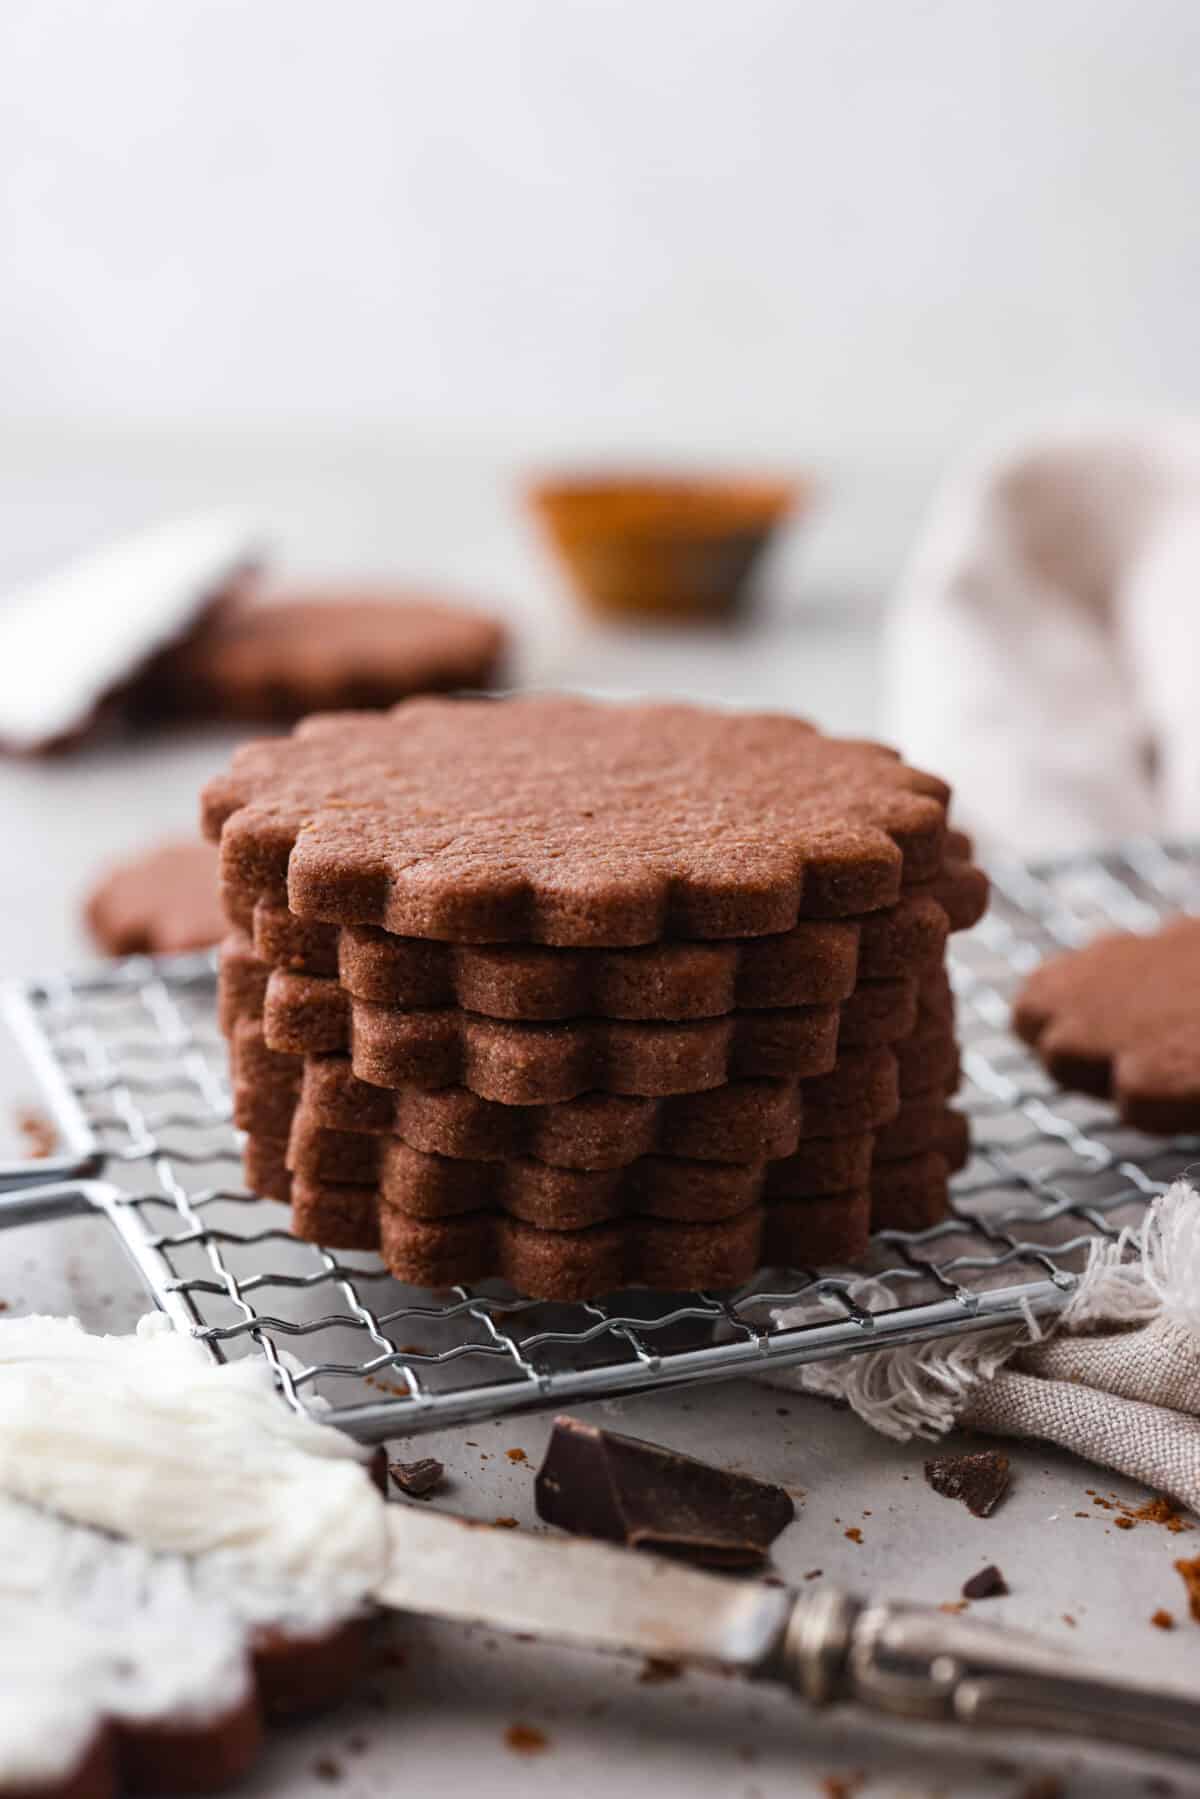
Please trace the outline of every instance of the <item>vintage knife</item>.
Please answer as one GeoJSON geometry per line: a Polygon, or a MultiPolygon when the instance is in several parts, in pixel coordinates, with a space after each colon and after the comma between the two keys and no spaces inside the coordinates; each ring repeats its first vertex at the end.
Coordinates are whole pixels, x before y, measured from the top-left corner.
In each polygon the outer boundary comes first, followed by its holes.
{"type": "Polygon", "coordinates": [[[411,1505],[388,1506],[389,1569],[376,1595],[382,1604],[397,1609],[551,1639],[585,1648],[705,1664],[789,1686],[814,1704],[853,1702],[895,1716],[988,1728],[1086,1735],[1134,1748],[1200,1758],[1200,1705],[1186,1695],[1115,1681],[1036,1638],[927,1607],[862,1601],[827,1586],[804,1593],[704,1573],[674,1561],[585,1541],[496,1530],[411,1505]]]}

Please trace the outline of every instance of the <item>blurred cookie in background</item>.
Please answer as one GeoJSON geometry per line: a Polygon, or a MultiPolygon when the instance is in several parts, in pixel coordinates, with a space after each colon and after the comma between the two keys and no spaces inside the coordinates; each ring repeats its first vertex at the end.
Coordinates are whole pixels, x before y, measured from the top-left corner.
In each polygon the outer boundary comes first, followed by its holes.
{"type": "Polygon", "coordinates": [[[204,841],[182,839],[166,842],[109,869],[91,890],[84,904],[84,918],[88,931],[98,947],[108,955],[167,954],[207,948],[215,944],[227,931],[218,899],[218,852],[204,841]]]}
{"type": "Polygon", "coordinates": [[[132,711],[146,719],[200,718],[289,721],[321,709],[382,709],[415,693],[484,689],[496,683],[507,642],[503,626],[493,616],[445,601],[421,598],[402,588],[321,586],[255,590],[214,614],[202,630],[154,660],[131,698],[132,711]]]}

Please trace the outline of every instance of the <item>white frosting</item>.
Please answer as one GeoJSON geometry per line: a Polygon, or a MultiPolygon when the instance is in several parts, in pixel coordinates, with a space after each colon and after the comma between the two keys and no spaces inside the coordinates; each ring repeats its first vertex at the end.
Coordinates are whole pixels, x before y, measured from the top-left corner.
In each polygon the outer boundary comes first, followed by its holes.
{"type": "Polygon", "coordinates": [[[142,666],[154,652],[175,640],[255,553],[255,539],[242,515],[221,513],[187,517],[151,527],[84,556],[7,596],[0,617],[0,742],[11,748],[34,749],[73,731],[88,720],[100,700],[142,666]]]}
{"type": "Polygon", "coordinates": [[[73,1767],[105,1718],[216,1717],[247,1690],[247,1634],[256,1625],[278,1625],[298,1634],[320,1631],[360,1609],[381,1580],[386,1560],[385,1508],[363,1465],[363,1452],[341,1433],[299,1416],[281,1401],[262,1358],[217,1367],[200,1346],[152,1316],[130,1337],[90,1337],[73,1319],[0,1319],[0,1782],[62,1775],[73,1767]],[[71,1701],[50,1725],[42,1695],[71,1701]]]}

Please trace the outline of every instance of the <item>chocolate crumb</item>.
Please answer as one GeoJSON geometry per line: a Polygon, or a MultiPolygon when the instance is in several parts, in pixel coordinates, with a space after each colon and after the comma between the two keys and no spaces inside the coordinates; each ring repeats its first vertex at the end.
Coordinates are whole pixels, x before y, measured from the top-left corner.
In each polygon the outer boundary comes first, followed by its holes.
{"type": "Polygon", "coordinates": [[[964,1583],[961,1590],[965,1600],[980,1600],[995,1596],[1003,1596],[1009,1594],[1010,1590],[1002,1573],[996,1565],[987,1565],[964,1583]]]}
{"type": "Polygon", "coordinates": [[[1174,1566],[1184,1582],[1188,1597],[1190,1613],[1195,1621],[1200,1622],[1200,1556],[1192,1558],[1175,1560],[1174,1566]]]}
{"type": "Polygon", "coordinates": [[[15,1118],[17,1131],[24,1140],[30,1159],[45,1159],[53,1153],[59,1138],[55,1126],[45,1115],[34,1108],[24,1107],[17,1110],[15,1118]]]}
{"type": "Polygon", "coordinates": [[[1151,1615],[1150,1621],[1153,1626],[1161,1630],[1173,1630],[1177,1625],[1173,1614],[1164,1608],[1160,1608],[1151,1615]]]}
{"type": "Polygon", "coordinates": [[[1191,1522],[1182,1517],[1170,1500],[1160,1495],[1129,1511],[1129,1516],[1137,1520],[1161,1525],[1173,1535],[1191,1531],[1194,1527],[1191,1522]]]}
{"type": "Polygon", "coordinates": [[[853,1799],[861,1791],[865,1777],[860,1771],[844,1775],[829,1775],[824,1777],[820,1784],[824,1799],[853,1799]]]}
{"type": "Polygon", "coordinates": [[[388,1470],[391,1480],[408,1497],[423,1498],[430,1496],[445,1483],[445,1468],[443,1463],[435,1458],[424,1458],[411,1463],[389,1462],[388,1470]]]}
{"type": "Polygon", "coordinates": [[[637,1677],[639,1684],[659,1684],[681,1678],[683,1671],[682,1664],[669,1658],[646,1657],[637,1677]]]}
{"type": "Polygon", "coordinates": [[[1011,1477],[1010,1461],[1007,1456],[995,1451],[985,1451],[960,1456],[936,1458],[925,1462],[924,1469],[926,1479],[936,1492],[948,1498],[961,1500],[975,1516],[983,1518],[992,1514],[1008,1490],[1011,1477]]]}
{"type": "Polygon", "coordinates": [[[549,1746],[549,1740],[545,1733],[536,1727],[516,1721],[505,1730],[504,1739],[506,1745],[512,1752],[525,1755],[542,1754],[549,1746]]]}
{"type": "Polygon", "coordinates": [[[806,1572],[803,1577],[805,1581],[810,1581],[822,1577],[824,1571],[819,1568],[814,1568],[806,1572]]]}

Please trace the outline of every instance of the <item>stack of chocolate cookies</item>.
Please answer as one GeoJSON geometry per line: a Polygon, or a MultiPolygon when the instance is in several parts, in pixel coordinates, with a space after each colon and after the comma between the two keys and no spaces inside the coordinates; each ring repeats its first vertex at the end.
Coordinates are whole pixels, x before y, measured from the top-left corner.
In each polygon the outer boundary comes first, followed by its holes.
{"type": "Polygon", "coordinates": [[[738,1285],[763,1264],[801,1266],[860,1258],[872,1228],[922,1228],[943,1214],[948,1176],[966,1154],[965,1122],[947,1106],[959,1074],[945,958],[947,934],[976,922],[987,883],[946,821],[947,787],[876,744],[829,739],[797,719],[662,704],[626,705],[534,696],[507,700],[413,700],[383,715],[339,714],[310,718],[288,738],[248,744],[204,794],[204,828],[221,846],[222,898],[232,931],[223,948],[220,1001],[251,1188],[291,1204],[296,1233],[332,1247],[377,1248],[398,1278],[427,1288],[501,1276],[535,1297],[577,1299],[636,1284],[676,1290],[738,1285]]]}

